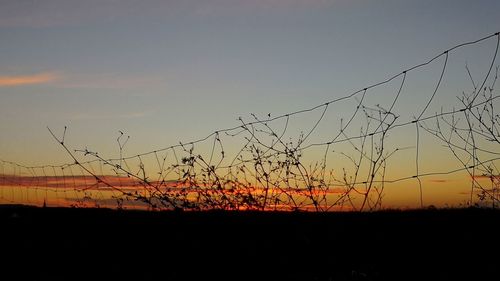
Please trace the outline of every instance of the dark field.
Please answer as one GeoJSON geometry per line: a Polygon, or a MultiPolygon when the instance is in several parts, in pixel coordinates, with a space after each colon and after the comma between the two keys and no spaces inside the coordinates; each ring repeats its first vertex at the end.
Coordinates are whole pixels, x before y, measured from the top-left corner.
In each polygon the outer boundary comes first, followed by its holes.
{"type": "Polygon", "coordinates": [[[145,280],[458,280],[500,280],[500,256],[499,235],[500,211],[480,209],[425,210],[419,211],[388,211],[372,213],[330,213],[326,214],[304,213],[214,212],[161,212],[115,211],[104,209],[35,208],[18,206],[1,206],[0,210],[1,230],[2,276],[13,276],[5,280],[50,280],[99,279],[118,280],[122,279],[145,280]]]}

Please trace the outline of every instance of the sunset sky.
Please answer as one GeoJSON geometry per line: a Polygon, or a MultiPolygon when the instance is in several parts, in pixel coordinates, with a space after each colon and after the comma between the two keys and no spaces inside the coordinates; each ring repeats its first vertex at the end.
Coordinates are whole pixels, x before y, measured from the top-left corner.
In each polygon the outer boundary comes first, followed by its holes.
{"type": "MultiPolygon", "coordinates": [[[[118,157],[117,137],[120,130],[130,136],[126,153],[133,155],[204,137],[216,130],[240,125],[238,117],[251,121],[251,112],[261,117],[276,116],[311,107],[347,95],[423,62],[458,44],[478,39],[500,31],[500,1],[490,0],[467,1],[457,0],[444,1],[294,0],[199,0],[166,1],[104,0],[73,1],[61,0],[0,0],[0,159],[28,165],[60,164],[73,162],[50,135],[47,125],[60,135],[67,125],[66,140],[70,148],[79,149],[87,147],[107,157],[118,157]]],[[[464,66],[469,67],[473,77],[479,81],[486,72],[494,52],[496,39],[491,39],[451,54],[443,86],[428,113],[437,112],[442,106],[451,108],[457,104],[456,96],[472,88],[464,66]]],[[[396,107],[403,122],[417,116],[431,93],[442,67],[442,59],[427,69],[408,75],[409,83],[396,107]]],[[[374,93],[367,102],[372,105],[391,103],[384,93],[393,97],[400,83],[396,81],[387,88],[374,93]]],[[[336,123],[355,109],[355,103],[331,108],[329,119],[336,123]]],[[[412,175],[404,172],[404,163],[413,162],[415,151],[408,151],[409,158],[403,154],[393,167],[395,177],[412,175]]],[[[415,137],[404,140],[405,131],[394,135],[396,147],[411,147],[415,137]]],[[[315,120],[304,118],[290,125],[298,131],[311,129],[315,120]]],[[[443,156],[442,160],[425,162],[423,169],[432,170],[452,161],[443,156]]],[[[319,126],[311,141],[330,139],[332,133],[319,126]]],[[[445,154],[438,144],[422,153],[422,158],[445,154]]],[[[413,205],[415,189],[407,201],[400,199],[400,206],[413,205]]],[[[434,181],[451,188],[455,183],[439,178],[434,181]]],[[[433,191],[440,199],[449,194],[441,189],[433,191]]],[[[401,198],[407,193],[399,189],[392,192],[401,198]]]]}

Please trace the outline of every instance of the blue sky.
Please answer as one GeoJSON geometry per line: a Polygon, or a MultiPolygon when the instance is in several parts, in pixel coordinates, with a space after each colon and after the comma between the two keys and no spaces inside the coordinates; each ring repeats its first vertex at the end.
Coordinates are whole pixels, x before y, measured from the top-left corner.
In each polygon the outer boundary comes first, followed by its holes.
{"type": "MultiPolygon", "coordinates": [[[[62,131],[63,126],[69,126],[68,140],[73,148],[88,146],[114,156],[118,129],[131,135],[130,153],[138,153],[201,137],[216,129],[238,125],[237,118],[251,113],[276,115],[312,106],[345,95],[423,61],[458,43],[477,39],[500,30],[500,1],[437,1],[295,0],[113,1],[69,1],[57,0],[35,1],[1,1],[0,6],[0,158],[27,164],[60,163],[70,161],[48,134],[46,126],[62,131]]],[[[475,54],[479,61],[491,58],[491,44],[475,54]]],[[[401,111],[412,109],[411,101],[400,105],[401,111]]],[[[464,65],[467,59],[456,59],[457,65],[464,65]]]]}

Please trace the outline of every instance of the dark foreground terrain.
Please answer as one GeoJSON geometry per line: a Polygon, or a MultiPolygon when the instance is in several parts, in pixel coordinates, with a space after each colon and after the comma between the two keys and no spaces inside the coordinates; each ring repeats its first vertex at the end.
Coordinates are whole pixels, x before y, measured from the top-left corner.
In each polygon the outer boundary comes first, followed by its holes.
{"type": "Polygon", "coordinates": [[[327,214],[301,213],[207,212],[148,212],[93,209],[35,208],[18,206],[0,206],[1,276],[13,276],[2,280],[124,280],[351,280],[500,280],[500,251],[499,236],[500,211],[479,209],[403,211],[388,211],[372,213],[331,213],[327,214]]]}

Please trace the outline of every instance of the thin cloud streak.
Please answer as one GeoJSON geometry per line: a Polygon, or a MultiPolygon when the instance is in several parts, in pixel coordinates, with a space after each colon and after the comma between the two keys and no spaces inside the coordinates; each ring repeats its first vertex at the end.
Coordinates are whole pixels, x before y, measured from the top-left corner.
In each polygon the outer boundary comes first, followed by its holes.
{"type": "Polygon", "coordinates": [[[141,118],[146,116],[150,113],[148,112],[129,112],[131,113],[115,114],[98,114],[84,113],[75,115],[72,117],[76,120],[90,120],[111,119],[128,119],[141,118]]]}
{"type": "Polygon", "coordinates": [[[472,177],[471,178],[477,179],[481,179],[496,180],[500,180],[500,175],[475,175],[472,177]]]}
{"type": "Polygon", "coordinates": [[[57,83],[57,87],[63,88],[76,89],[74,88],[85,89],[136,89],[151,86],[155,87],[159,86],[165,86],[167,81],[166,76],[158,75],[139,75],[135,74],[127,75],[122,75],[118,73],[80,73],[74,74],[65,72],[64,79],[57,83]]]}
{"type": "Polygon", "coordinates": [[[432,179],[428,180],[429,182],[436,183],[446,183],[450,181],[451,180],[441,179],[432,179]]]}
{"type": "Polygon", "coordinates": [[[207,15],[217,16],[221,13],[226,14],[271,11],[279,11],[285,9],[321,8],[334,4],[349,2],[344,0],[214,0],[192,1],[170,1],[150,0],[146,1],[124,0],[87,0],[83,1],[67,0],[47,0],[43,1],[12,1],[0,2],[0,28],[11,28],[15,27],[30,28],[50,28],[64,26],[79,26],[97,23],[109,23],[119,20],[144,17],[151,18],[159,18],[179,14],[183,16],[196,15],[194,16],[207,15]]]}
{"type": "Polygon", "coordinates": [[[43,84],[51,82],[57,79],[58,77],[55,73],[50,73],[44,72],[46,73],[42,73],[31,75],[22,75],[4,76],[0,76],[0,87],[10,87],[26,85],[39,84],[43,84]]]}
{"type": "Polygon", "coordinates": [[[0,28],[11,27],[44,28],[48,28],[62,26],[71,26],[92,23],[98,21],[104,22],[113,20],[118,17],[127,15],[137,7],[133,0],[120,1],[108,0],[88,0],[84,1],[64,0],[48,0],[46,1],[9,1],[5,3],[0,3],[0,28]]]}

